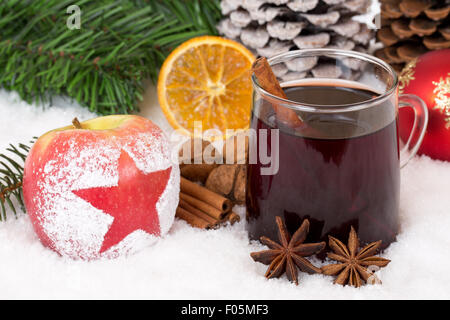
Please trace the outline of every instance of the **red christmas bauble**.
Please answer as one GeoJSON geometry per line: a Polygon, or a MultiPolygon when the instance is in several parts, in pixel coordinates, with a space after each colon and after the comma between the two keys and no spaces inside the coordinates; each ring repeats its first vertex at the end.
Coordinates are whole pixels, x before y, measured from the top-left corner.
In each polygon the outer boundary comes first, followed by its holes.
{"type": "Polygon", "coordinates": [[[37,140],[26,159],[23,186],[25,204],[34,228],[42,243],[62,255],[77,259],[91,260],[103,257],[111,258],[137,251],[155,241],[167,232],[173,223],[179,195],[179,167],[171,161],[169,144],[162,131],[149,120],[138,116],[118,115],[97,118],[81,123],[81,130],[71,126],[51,131],[42,136],[37,140]]]}
{"type": "MultiPolygon", "coordinates": [[[[429,120],[427,130],[423,141],[418,153],[427,155],[434,159],[450,161],[450,49],[444,49],[429,52],[408,63],[399,76],[400,83],[399,90],[399,94],[413,94],[418,96],[426,103],[429,113],[429,120]]],[[[407,140],[414,122],[414,112],[409,108],[402,108],[399,112],[399,134],[403,141],[407,140]]]]}

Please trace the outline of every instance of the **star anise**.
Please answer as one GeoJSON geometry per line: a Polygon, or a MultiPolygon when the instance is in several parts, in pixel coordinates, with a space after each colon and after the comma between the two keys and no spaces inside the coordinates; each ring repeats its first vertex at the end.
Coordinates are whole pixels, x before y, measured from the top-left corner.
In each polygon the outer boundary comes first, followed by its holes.
{"type": "Polygon", "coordinates": [[[314,266],[308,260],[304,258],[310,256],[323,250],[326,244],[325,242],[303,244],[309,231],[309,221],[305,219],[299,229],[293,234],[292,239],[285,225],[281,218],[277,215],[276,220],[278,227],[278,235],[280,244],[264,236],[260,238],[261,242],[271,249],[257,252],[250,253],[253,260],[264,264],[269,265],[268,269],[265,275],[268,279],[281,276],[285,271],[289,280],[295,282],[298,286],[298,271],[297,267],[302,271],[310,274],[317,273],[321,273],[321,269],[314,266]]]}
{"type": "Polygon", "coordinates": [[[326,265],[321,268],[324,275],[338,275],[334,282],[334,283],[343,285],[348,284],[352,286],[358,287],[362,285],[363,280],[367,283],[372,274],[367,267],[374,266],[381,268],[385,266],[391,261],[374,255],[381,244],[381,240],[369,244],[359,251],[357,252],[359,245],[359,239],[353,227],[351,227],[347,246],[337,239],[329,235],[329,246],[334,252],[330,252],[326,255],[331,259],[339,262],[340,263],[326,265]]]}

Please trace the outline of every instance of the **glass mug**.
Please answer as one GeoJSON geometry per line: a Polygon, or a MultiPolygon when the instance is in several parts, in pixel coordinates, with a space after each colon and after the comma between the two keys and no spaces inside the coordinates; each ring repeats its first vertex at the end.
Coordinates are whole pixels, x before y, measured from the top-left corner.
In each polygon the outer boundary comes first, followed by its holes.
{"type": "Polygon", "coordinates": [[[251,128],[256,130],[256,141],[251,142],[258,151],[264,147],[269,152],[278,152],[278,157],[271,156],[279,170],[273,174],[261,174],[267,165],[258,160],[249,164],[247,175],[247,227],[250,239],[257,239],[261,236],[277,237],[275,216],[282,216],[291,234],[299,227],[304,218],[308,218],[310,222],[308,241],[326,241],[329,234],[347,243],[350,226],[355,228],[363,243],[382,240],[382,249],[394,241],[399,230],[399,204],[400,170],[418,150],[426,130],[428,115],[425,103],[415,95],[398,95],[398,79],[396,73],[388,64],[373,56],[353,51],[329,49],[310,49],[287,52],[267,60],[277,76],[281,76],[280,82],[289,99],[282,99],[264,90],[252,74],[252,80],[254,89],[251,128]],[[398,108],[413,107],[415,114],[415,121],[410,137],[404,146],[400,147],[398,132],[398,108]],[[286,108],[295,113],[301,125],[294,126],[279,120],[275,111],[280,108],[286,108]],[[259,129],[266,129],[265,139],[260,138],[259,129]],[[271,144],[272,138],[278,141],[276,148],[271,144]],[[296,72],[286,70],[293,67],[296,72]],[[308,70],[313,64],[315,69],[308,70]]]}

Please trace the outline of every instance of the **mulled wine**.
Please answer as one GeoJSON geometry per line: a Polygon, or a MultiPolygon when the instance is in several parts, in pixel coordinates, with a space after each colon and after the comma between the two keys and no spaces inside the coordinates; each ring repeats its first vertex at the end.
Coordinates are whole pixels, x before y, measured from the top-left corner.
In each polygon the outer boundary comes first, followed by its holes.
{"type": "MultiPolygon", "coordinates": [[[[261,98],[254,102],[252,118],[252,129],[267,129],[269,143],[273,132],[269,129],[279,129],[279,160],[278,173],[271,175],[262,175],[261,170],[264,166],[259,160],[253,164],[249,164],[247,186],[247,220],[250,239],[259,239],[260,236],[277,237],[277,229],[275,223],[275,216],[281,216],[292,234],[301,224],[304,218],[308,218],[310,222],[310,230],[307,241],[327,241],[327,236],[331,235],[347,243],[350,226],[355,227],[362,243],[383,240],[383,248],[395,240],[399,227],[398,217],[400,172],[399,161],[399,144],[397,130],[397,109],[395,99],[385,99],[373,107],[336,113],[328,112],[309,112],[295,111],[304,124],[302,128],[292,128],[279,122],[270,101],[261,98]]],[[[369,87],[356,82],[341,80],[335,80],[328,82],[318,79],[304,80],[295,82],[285,83],[283,87],[289,100],[307,105],[320,106],[328,108],[369,103],[380,95],[369,87]]]]}

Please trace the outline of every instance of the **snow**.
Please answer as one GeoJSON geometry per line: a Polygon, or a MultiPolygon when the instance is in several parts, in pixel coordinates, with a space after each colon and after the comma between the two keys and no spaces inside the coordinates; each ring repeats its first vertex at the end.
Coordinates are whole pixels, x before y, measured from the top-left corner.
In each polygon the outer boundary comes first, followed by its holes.
{"type": "MultiPolygon", "coordinates": [[[[262,245],[249,241],[245,229],[245,218],[237,224],[216,230],[205,231],[192,228],[183,221],[176,220],[169,233],[156,243],[133,255],[112,260],[87,261],[76,261],[61,257],[41,244],[34,232],[27,214],[16,219],[10,214],[8,221],[0,224],[0,259],[2,266],[0,277],[0,298],[27,298],[92,299],[96,298],[113,299],[126,298],[145,299],[315,299],[432,299],[450,299],[450,258],[447,251],[450,246],[450,163],[435,161],[424,156],[415,158],[401,171],[401,232],[396,241],[382,255],[393,262],[376,273],[383,285],[366,286],[358,289],[333,285],[333,278],[320,275],[310,276],[300,272],[299,287],[289,283],[284,275],[281,279],[266,280],[263,276],[267,266],[253,262],[248,253],[263,249],[262,245]]],[[[17,94],[0,90],[0,150],[4,150],[10,142],[24,142],[51,129],[67,125],[76,116],[81,120],[96,117],[83,108],[64,100],[55,100],[51,109],[29,105],[18,98],[17,94]]],[[[142,113],[168,132],[169,126],[160,111],[154,98],[154,89],[150,89],[142,113]]],[[[237,208],[242,217],[244,208],[237,208]]]]}

